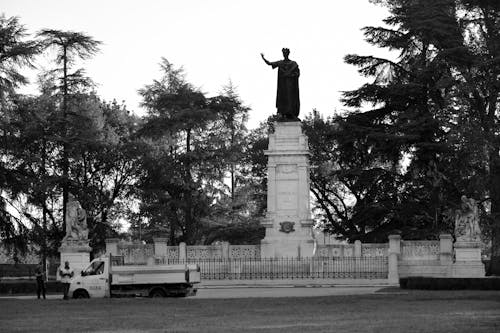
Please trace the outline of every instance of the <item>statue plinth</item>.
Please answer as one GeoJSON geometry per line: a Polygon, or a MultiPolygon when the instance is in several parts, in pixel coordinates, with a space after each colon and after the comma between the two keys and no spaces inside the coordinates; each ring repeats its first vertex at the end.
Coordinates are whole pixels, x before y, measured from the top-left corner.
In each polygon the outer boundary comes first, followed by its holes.
{"type": "Polygon", "coordinates": [[[83,269],[87,268],[90,262],[90,256],[91,248],[88,240],[82,241],[70,241],[72,240],[63,242],[59,248],[60,255],[60,259],[61,267],[67,261],[72,269],[75,271],[75,275],[80,273],[83,269]]]}
{"type": "Polygon", "coordinates": [[[309,154],[307,137],[303,134],[300,122],[276,122],[275,127],[275,133],[269,135],[269,146],[265,153],[268,157],[267,208],[267,213],[261,224],[266,227],[266,236],[261,242],[261,254],[262,258],[281,257],[313,257],[314,240],[312,234],[312,228],[313,222],[310,217],[309,170],[309,154]]]}
{"type": "Polygon", "coordinates": [[[465,241],[457,241],[454,245],[455,259],[452,268],[452,277],[485,277],[485,268],[483,263],[481,259],[481,242],[465,241]]]}

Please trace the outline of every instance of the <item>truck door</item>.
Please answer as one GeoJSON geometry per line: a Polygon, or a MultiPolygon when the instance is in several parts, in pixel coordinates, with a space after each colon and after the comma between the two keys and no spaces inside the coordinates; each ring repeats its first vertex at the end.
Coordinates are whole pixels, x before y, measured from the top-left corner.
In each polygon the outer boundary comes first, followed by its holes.
{"type": "Polygon", "coordinates": [[[106,292],[108,287],[108,277],[105,273],[105,262],[100,260],[96,260],[86,269],[83,272],[84,277],[82,278],[82,282],[83,286],[88,292],[91,298],[102,298],[106,296],[106,292]]]}

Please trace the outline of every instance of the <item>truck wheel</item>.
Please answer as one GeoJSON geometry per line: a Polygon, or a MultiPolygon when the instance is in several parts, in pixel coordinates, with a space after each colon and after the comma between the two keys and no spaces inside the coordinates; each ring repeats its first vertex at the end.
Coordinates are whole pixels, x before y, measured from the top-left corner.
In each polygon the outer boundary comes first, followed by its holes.
{"type": "Polygon", "coordinates": [[[76,290],[73,294],[73,298],[78,299],[89,298],[89,294],[84,290],[76,290]]]}
{"type": "Polygon", "coordinates": [[[154,298],[161,297],[165,297],[166,295],[166,294],[164,290],[159,288],[154,288],[156,289],[151,290],[149,294],[149,297],[154,298]]]}

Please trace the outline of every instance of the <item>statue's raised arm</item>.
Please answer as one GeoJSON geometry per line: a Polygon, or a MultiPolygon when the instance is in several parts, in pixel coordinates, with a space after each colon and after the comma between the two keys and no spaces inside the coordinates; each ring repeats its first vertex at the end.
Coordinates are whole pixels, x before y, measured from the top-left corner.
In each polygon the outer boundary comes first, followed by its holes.
{"type": "Polygon", "coordinates": [[[271,65],[271,64],[265,57],[263,53],[260,53],[261,56],[264,61],[267,65],[271,65]]]}

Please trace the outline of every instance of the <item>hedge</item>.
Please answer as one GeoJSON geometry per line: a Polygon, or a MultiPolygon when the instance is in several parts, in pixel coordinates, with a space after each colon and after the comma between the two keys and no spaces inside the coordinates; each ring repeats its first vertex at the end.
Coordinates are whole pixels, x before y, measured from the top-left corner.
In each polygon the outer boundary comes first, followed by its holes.
{"type": "Polygon", "coordinates": [[[401,289],[413,289],[436,290],[461,290],[465,289],[474,290],[500,290],[500,277],[465,278],[451,278],[429,277],[408,277],[404,278],[400,278],[399,282],[401,289]]]}
{"type": "MultiPolygon", "coordinates": [[[[36,269],[40,266],[37,264],[23,264],[20,263],[16,264],[0,264],[0,278],[18,278],[33,279],[35,275],[36,269]]],[[[51,263],[48,270],[49,278],[55,278],[56,274],[59,264],[57,263],[51,263]]]]}
{"type": "MultiPolygon", "coordinates": [[[[14,294],[31,294],[36,295],[37,285],[35,280],[13,280],[9,281],[0,281],[0,294],[7,294],[9,295],[14,294]]],[[[63,293],[63,288],[62,283],[55,281],[49,281],[45,283],[47,293],[63,293]]]]}

